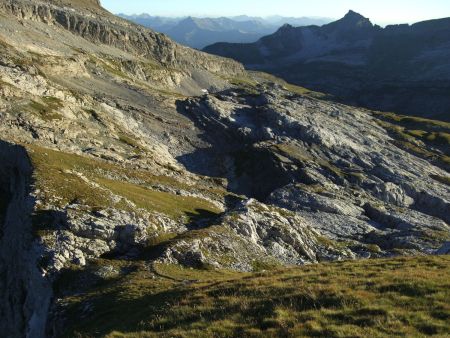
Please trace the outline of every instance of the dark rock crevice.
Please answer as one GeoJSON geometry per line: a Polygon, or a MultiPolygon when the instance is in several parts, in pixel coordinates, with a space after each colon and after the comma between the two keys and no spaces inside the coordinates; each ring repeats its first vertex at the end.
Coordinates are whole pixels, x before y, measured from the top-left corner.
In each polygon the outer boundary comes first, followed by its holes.
{"type": "Polygon", "coordinates": [[[0,332],[6,337],[44,337],[46,319],[52,293],[50,281],[45,278],[36,266],[39,255],[39,246],[33,237],[31,217],[34,206],[34,200],[31,195],[32,177],[32,168],[26,151],[21,147],[0,141],[0,173],[2,184],[2,204],[4,212],[2,222],[0,227],[2,235],[0,242],[0,298],[0,332]]]}
{"type": "Polygon", "coordinates": [[[234,155],[234,167],[233,178],[230,182],[228,188],[235,193],[242,194],[256,199],[260,201],[265,201],[270,194],[277,189],[286,185],[294,181],[290,174],[275,157],[273,153],[266,149],[258,149],[253,147],[249,147],[238,151],[234,155]]]}
{"type": "MultiPolygon", "coordinates": [[[[228,182],[227,189],[231,192],[264,201],[274,191],[290,183],[300,179],[301,172],[290,168],[288,164],[281,161],[270,147],[259,146],[260,142],[270,141],[269,137],[262,132],[266,112],[253,105],[236,111],[234,116],[237,120],[241,119],[238,124],[226,120],[219,116],[220,110],[215,111],[208,98],[179,101],[177,105],[179,113],[184,115],[191,119],[202,132],[201,139],[210,147],[198,149],[191,153],[178,157],[178,159],[189,171],[206,176],[226,178],[228,182]],[[244,126],[253,126],[252,130],[244,126]]],[[[250,104],[252,98],[247,98],[250,104]]]]}
{"type": "MultiPolygon", "coordinates": [[[[6,213],[9,203],[11,199],[11,194],[9,189],[8,188],[8,182],[6,178],[1,175],[0,178],[0,224],[3,224],[6,213]]],[[[0,232],[0,240],[2,237],[3,233],[4,232],[0,232]]],[[[0,231],[4,230],[0,229],[0,231]]]]}

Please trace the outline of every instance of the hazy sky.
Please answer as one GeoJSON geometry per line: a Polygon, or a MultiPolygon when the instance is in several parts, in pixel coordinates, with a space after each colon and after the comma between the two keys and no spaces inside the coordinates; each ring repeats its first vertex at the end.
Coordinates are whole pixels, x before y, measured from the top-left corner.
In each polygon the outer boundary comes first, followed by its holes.
{"type": "Polygon", "coordinates": [[[229,16],[245,14],[255,16],[261,16],[278,15],[299,17],[304,16],[315,16],[335,18],[340,18],[350,9],[354,10],[369,18],[374,22],[381,24],[406,22],[410,23],[435,18],[450,17],[450,0],[228,0],[222,1],[214,0],[101,0],[103,6],[114,13],[138,14],[143,13],[164,16],[229,16]]]}

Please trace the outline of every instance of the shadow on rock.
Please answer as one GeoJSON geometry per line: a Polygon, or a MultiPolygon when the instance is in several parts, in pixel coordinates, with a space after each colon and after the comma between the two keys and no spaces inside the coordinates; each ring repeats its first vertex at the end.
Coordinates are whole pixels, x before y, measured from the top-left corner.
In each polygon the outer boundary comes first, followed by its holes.
{"type": "MultiPolygon", "coordinates": [[[[208,144],[208,148],[199,149],[191,153],[180,156],[176,159],[190,171],[196,174],[213,177],[220,177],[228,180],[227,189],[231,192],[264,201],[271,192],[295,180],[293,173],[288,171],[269,148],[259,147],[255,144],[262,139],[246,135],[245,130],[234,124],[224,125],[223,121],[208,115],[209,111],[206,105],[206,97],[195,101],[191,100],[183,101],[177,101],[177,108],[178,112],[192,120],[197,128],[202,131],[200,138],[208,144]]],[[[243,108],[249,110],[258,108],[243,108]]],[[[245,125],[253,124],[247,121],[245,125]]],[[[257,111],[250,114],[256,115],[257,111]]],[[[246,112],[242,115],[250,113],[246,112]]]]}

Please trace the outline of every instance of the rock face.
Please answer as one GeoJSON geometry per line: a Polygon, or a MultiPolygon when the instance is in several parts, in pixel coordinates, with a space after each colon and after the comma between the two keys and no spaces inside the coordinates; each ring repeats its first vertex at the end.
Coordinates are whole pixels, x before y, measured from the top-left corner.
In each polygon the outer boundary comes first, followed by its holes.
{"type": "MultiPolygon", "coordinates": [[[[63,276],[78,277],[78,272],[99,265],[92,278],[98,281],[127,274],[126,263],[137,259],[151,269],[154,263],[173,263],[191,267],[256,271],[275,266],[311,264],[321,261],[381,257],[404,254],[431,254],[448,252],[450,212],[448,168],[448,123],[429,120],[413,120],[338,104],[303,89],[271,82],[265,74],[245,73],[239,64],[178,46],[165,37],[116,18],[89,1],[45,2],[41,1],[0,1],[0,272],[0,332],[9,337],[37,337],[57,335],[64,324],[59,296],[79,291],[65,289],[63,276]],[[52,298],[56,282],[58,294],[52,298]]],[[[371,27],[355,15],[352,22],[364,32],[371,27]]]]}
{"type": "Polygon", "coordinates": [[[449,41],[450,19],[432,20],[409,25],[392,25],[383,29],[373,24],[366,18],[351,10],[343,19],[320,27],[316,26],[296,27],[285,25],[272,35],[267,36],[252,44],[241,44],[219,43],[206,47],[204,50],[210,53],[232,58],[244,63],[248,68],[266,71],[282,77],[289,82],[334,95],[348,104],[364,106],[374,109],[433,118],[450,121],[448,90],[450,82],[449,41]]]}
{"type": "Polygon", "coordinates": [[[115,209],[108,209],[93,213],[88,213],[77,205],[68,207],[60,217],[51,214],[46,216],[42,221],[55,223],[50,226],[57,230],[42,237],[43,241],[48,244],[48,248],[53,248],[46,254],[49,262],[48,268],[58,271],[62,269],[69,264],[84,266],[89,259],[100,257],[106,253],[114,252],[120,255],[131,256],[136,253],[137,248],[145,243],[149,236],[148,231],[157,231],[155,226],[152,230],[148,220],[149,215],[138,215],[131,213],[121,212],[115,209]]]}
{"type": "MultiPolygon", "coordinates": [[[[303,222],[326,238],[341,244],[356,256],[391,255],[398,251],[432,253],[440,246],[434,239],[443,235],[448,237],[449,188],[432,178],[438,176],[447,176],[446,172],[396,146],[393,139],[380,127],[376,118],[366,112],[340,105],[305,97],[290,95],[278,86],[260,89],[262,94],[249,96],[235,92],[223,93],[218,96],[192,100],[185,108],[204,130],[216,153],[215,157],[228,158],[232,169],[227,171],[228,187],[238,193],[255,197],[267,204],[293,211],[303,222]],[[262,185],[268,190],[263,193],[254,187],[262,185]],[[254,156],[255,152],[264,153],[266,156],[254,156]]],[[[255,231],[247,230],[239,233],[253,239],[255,231]]],[[[220,175],[224,170],[220,165],[210,175],[220,175]]],[[[214,167],[212,163],[207,165],[211,171],[214,167]]],[[[190,161],[195,162],[195,153],[190,161]]]]}
{"type": "Polygon", "coordinates": [[[320,233],[314,230],[309,222],[295,213],[250,199],[242,203],[225,214],[218,224],[209,229],[204,230],[201,237],[179,239],[164,252],[157,262],[166,263],[175,263],[193,267],[199,267],[210,266],[216,268],[225,268],[243,271],[251,271],[271,265],[301,265],[325,260],[352,259],[356,256],[347,248],[335,246],[331,243],[324,243],[320,233]]]}
{"type": "Polygon", "coordinates": [[[100,7],[96,6],[97,1],[74,1],[77,11],[68,10],[68,7],[60,7],[73,3],[66,1],[57,1],[43,2],[23,0],[19,1],[15,0],[9,1],[5,0],[0,3],[0,10],[13,15],[20,19],[38,21],[51,25],[58,25],[95,43],[102,43],[122,49],[135,55],[143,56],[159,62],[168,67],[181,67],[192,70],[205,70],[213,72],[242,73],[243,69],[241,65],[230,60],[211,57],[200,52],[178,45],[165,36],[136,25],[111,15],[100,7]]]}

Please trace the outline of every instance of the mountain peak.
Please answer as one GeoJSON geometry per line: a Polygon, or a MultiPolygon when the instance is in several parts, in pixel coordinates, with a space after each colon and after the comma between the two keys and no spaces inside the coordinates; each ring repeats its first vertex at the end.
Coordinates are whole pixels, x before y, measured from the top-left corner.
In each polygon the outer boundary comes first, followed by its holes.
{"type": "Polygon", "coordinates": [[[356,12],[352,10],[348,10],[350,11],[341,19],[324,26],[327,30],[344,32],[351,31],[362,31],[373,30],[374,26],[369,19],[356,12]]]}
{"type": "Polygon", "coordinates": [[[289,30],[293,28],[294,27],[290,24],[286,23],[280,27],[279,30],[289,30]]]}
{"type": "Polygon", "coordinates": [[[280,27],[276,32],[275,34],[282,34],[282,35],[286,34],[291,31],[292,31],[294,27],[290,24],[286,23],[280,27]]]}
{"type": "Polygon", "coordinates": [[[347,14],[340,20],[339,21],[346,23],[346,24],[361,27],[373,26],[373,25],[369,19],[358,13],[352,10],[349,10],[347,14]]]}
{"type": "Polygon", "coordinates": [[[189,16],[179,22],[179,26],[180,25],[184,27],[197,27],[197,19],[191,16],[189,16]]]}
{"type": "Polygon", "coordinates": [[[358,13],[352,10],[349,10],[347,14],[343,17],[348,19],[352,18],[351,19],[355,18],[360,19],[366,19],[365,17],[358,13]]]}
{"type": "Polygon", "coordinates": [[[272,35],[270,35],[263,37],[262,36],[262,40],[269,41],[269,40],[273,40],[274,37],[276,41],[280,39],[280,38],[284,40],[288,38],[288,37],[292,37],[293,34],[295,34],[295,30],[293,26],[287,23],[283,25],[272,35]]]}

